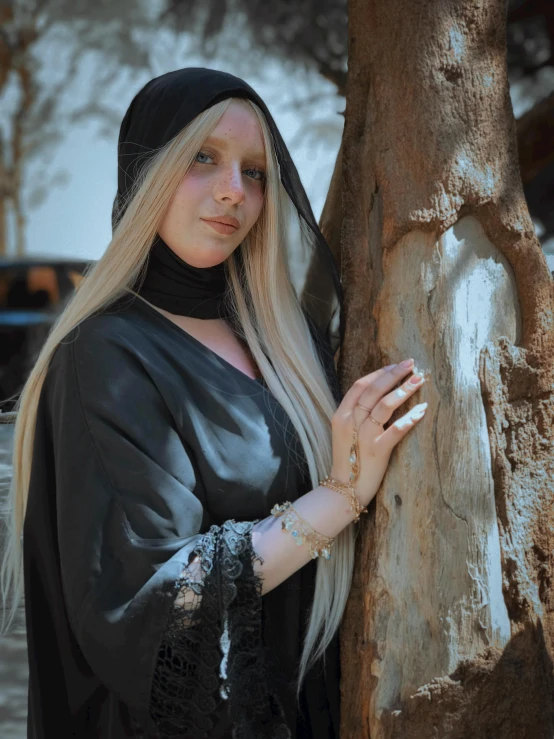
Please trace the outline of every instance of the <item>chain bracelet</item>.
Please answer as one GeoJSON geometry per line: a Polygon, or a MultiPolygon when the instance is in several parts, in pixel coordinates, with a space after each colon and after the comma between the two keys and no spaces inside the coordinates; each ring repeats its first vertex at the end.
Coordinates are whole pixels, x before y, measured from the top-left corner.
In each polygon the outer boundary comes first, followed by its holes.
{"type": "Polygon", "coordinates": [[[355,494],[353,486],[345,484],[328,476],[320,481],[319,484],[339,493],[349,501],[352,511],[357,515],[353,522],[358,523],[362,513],[367,513],[368,509],[358,499],[355,494]]]}
{"type": "Polygon", "coordinates": [[[368,513],[367,507],[362,505],[355,494],[355,486],[360,474],[360,462],[358,432],[358,428],[354,428],[349,459],[351,470],[348,485],[329,476],[325,477],[319,484],[339,493],[348,499],[350,503],[351,509],[356,515],[354,522],[358,524],[361,513],[368,513]]]}
{"type": "Polygon", "coordinates": [[[270,513],[276,517],[282,517],[281,526],[282,530],[289,530],[294,538],[297,545],[301,545],[305,540],[308,544],[309,550],[313,559],[322,556],[327,560],[331,559],[331,554],[330,550],[335,540],[325,536],[316,531],[308,522],[303,519],[291,503],[288,501],[282,504],[275,504],[270,513]]]}

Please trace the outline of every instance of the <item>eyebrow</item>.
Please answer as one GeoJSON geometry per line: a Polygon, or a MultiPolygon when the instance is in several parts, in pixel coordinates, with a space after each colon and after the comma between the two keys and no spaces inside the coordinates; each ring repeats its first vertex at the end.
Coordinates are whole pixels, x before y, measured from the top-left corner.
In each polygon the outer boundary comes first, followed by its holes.
{"type": "MultiPolygon", "coordinates": [[[[223,148],[227,148],[227,140],[219,138],[215,136],[209,136],[205,141],[205,143],[211,142],[223,148]]],[[[247,156],[251,157],[261,163],[265,163],[265,152],[253,151],[249,151],[247,156]]]]}

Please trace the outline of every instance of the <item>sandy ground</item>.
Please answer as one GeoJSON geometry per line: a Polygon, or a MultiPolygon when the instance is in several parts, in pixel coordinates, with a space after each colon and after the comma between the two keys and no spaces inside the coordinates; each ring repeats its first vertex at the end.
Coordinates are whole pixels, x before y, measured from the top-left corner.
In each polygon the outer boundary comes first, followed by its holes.
{"type": "MultiPolygon", "coordinates": [[[[26,739],[27,688],[28,675],[26,643],[22,617],[8,635],[0,637],[0,738],[5,739],[26,739]]],[[[0,424],[0,502],[3,511],[10,475],[10,465],[12,434],[13,426],[5,424],[0,424]]]]}

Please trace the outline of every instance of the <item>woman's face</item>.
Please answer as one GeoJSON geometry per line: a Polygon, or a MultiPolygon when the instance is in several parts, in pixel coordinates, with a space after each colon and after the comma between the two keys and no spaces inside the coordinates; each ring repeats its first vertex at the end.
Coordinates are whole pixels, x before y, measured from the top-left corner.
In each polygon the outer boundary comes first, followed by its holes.
{"type": "Polygon", "coordinates": [[[257,119],[252,111],[242,104],[233,101],[199,151],[192,166],[181,182],[159,229],[159,234],[168,246],[184,261],[197,268],[205,268],[217,265],[227,259],[240,244],[255,223],[262,209],[264,198],[265,158],[264,143],[257,119]],[[222,227],[216,223],[212,225],[204,219],[216,218],[225,216],[237,219],[238,227],[222,227]]]}

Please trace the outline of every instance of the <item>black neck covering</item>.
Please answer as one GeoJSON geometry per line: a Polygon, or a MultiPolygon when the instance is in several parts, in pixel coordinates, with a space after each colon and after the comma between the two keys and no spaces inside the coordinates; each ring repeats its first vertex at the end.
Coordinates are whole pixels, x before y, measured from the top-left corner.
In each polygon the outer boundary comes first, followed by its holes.
{"type": "MultiPolygon", "coordinates": [[[[309,294],[300,289],[299,294],[302,306],[326,337],[334,352],[341,343],[340,310],[342,303],[342,294],[338,270],[330,249],[319,228],[294,164],[274,120],[262,99],[245,81],[228,73],[204,68],[186,68],[167,73],[148,82],[133,99],[121,124],[118,147],[118,186],[112,217],[113,228],[123,213],[122,203],[145,160],[145,151],[155,151],[167,143],[200,113],[220,101],[231,97],[246,98],[256,103],[265,115],[271,132],[280,169],[281,182],[297,210],[301,226],[301,242],[290,246],[289,260],[303,249],[302,261],[310,266],[311,281],[309,294]]],[[[208,268],[197,268],[186,263],[171,250],[158,234],[152,246],[144,279],[133,288],[148,301],[172,313],[207,318],[227,317],[229,312],[223,299],[227,284],[226,262],[208,268]]],[[[230,258],[241,259],[241,245],[230,258]]]]}
{"type": "Polygon", "coordinates": [[[229,318],[231,314],[228,305],[224,300],[227,283],[225,262],[208,268],[197,268],[185,262],[172,250],[158,234],[150,251],[148,264],[143,280],[135,286],[135,291],[151,303],[174,314],[191,316],[204,319],[219,318],[229,318]]]}

